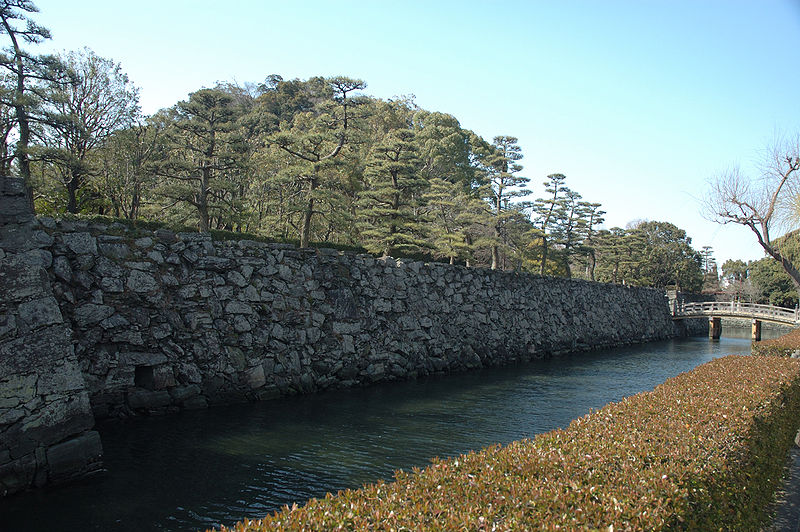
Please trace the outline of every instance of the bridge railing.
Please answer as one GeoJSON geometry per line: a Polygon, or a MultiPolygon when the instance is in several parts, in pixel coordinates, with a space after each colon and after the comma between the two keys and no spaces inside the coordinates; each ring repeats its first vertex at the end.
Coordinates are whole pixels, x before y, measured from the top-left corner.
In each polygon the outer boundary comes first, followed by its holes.
{"type": "Polygon", "coordinates": [[[672,312],[674,317],[700,316],[736,316],[768,319],[795,324],[800,322],[800,313],[797,308],[792,309],[768,305],[732,301],[728,302],[712,301],[712,302],[675,303],[672,312]]]}

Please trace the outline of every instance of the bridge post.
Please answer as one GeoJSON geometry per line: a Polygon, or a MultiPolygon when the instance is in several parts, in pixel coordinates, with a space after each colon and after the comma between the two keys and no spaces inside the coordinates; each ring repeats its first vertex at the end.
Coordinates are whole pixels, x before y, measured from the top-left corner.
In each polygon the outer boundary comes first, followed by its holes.
{"type": "Polygon", "coordinates": [[[721,333],[721,318],[717,317],[709,317],[709,338],[717,340],[720,339],[721,333]]]}
{"type": "Polygon", "coordinates": [[[753,341],[761,341],[761,327],[762,323],[760,320],[753,318],[752,323],[751,331],[753,332],[751,337],[753,341]]]}

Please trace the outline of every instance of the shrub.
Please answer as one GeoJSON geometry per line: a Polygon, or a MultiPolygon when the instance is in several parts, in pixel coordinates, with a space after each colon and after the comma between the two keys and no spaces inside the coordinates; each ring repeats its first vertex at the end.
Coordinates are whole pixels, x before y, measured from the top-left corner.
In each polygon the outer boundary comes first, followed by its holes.
{"type": "Polygon", "coordinates": [[[760,356],[770,356],[789,357],[796,351],[800,350],[800,329],[795,329],[778,338],[753,343],[752,354],[760,356]]]}
{"type": "Polygon", "coordinates": [[[435,459],[426,469],[395,473],[395,482],[382,482],[309,501],[305,506],[288,508],[262,520],[237,523],[232,530],[444,530],[607,529],[635,529],[758,530],[767,518],[766,510],[782,474],[785,457],[800,419],[800,360],[731,356],[713,361],[665,382],[650,392],[638,394],[573,421],[568,428],[449,459],[435,459]]]}

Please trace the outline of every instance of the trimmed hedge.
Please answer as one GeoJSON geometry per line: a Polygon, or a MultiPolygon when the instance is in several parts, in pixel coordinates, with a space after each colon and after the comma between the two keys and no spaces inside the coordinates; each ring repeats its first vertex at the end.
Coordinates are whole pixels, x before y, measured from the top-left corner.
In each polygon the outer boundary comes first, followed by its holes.
{"type": "Polygon", "coordinates": [[[800,350],[800,329],[795,329],[778,338],[756,342],[752,345],[752,354],[760,356],[769,356],[790,357],[796,351],[800,350]]]}
{"type": "Polygon", "coordinates": [[[670,379],[650,392],[638,394],[573,421],[566,429],[448,459],[435,459],[425,470],[397,471],[395,482],[382,482],[309,501],[304,507],[292,506],[262,520],[242,522],[224,530],[519,530],[596,529],[631,530],[691,529],[698,530],[759,530],[767,518],[767,508],[782,477],[784,461],[800,421],[800,359],[727,356],[670,379]]]}

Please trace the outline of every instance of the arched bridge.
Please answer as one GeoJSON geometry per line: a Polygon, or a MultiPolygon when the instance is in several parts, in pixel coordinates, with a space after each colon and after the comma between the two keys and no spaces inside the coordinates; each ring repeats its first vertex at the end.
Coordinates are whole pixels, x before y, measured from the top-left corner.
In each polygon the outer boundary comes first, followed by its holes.
{"type": "Polygon", "coordinates": [[[752,331],[754,340],[760,340],[761,334],[761,322],[772,322],[796,327],[800,325],[800,312],[797,308],[792,309],[775,306],[732,301],[728,302],[709,302],[681,303],[676,301],[673,305],[672,316],[674,320],[709,317],[709,335],[713,338],[719,338],[721,331],[721,325],[720,321],[722,317],[728,317],[752,319],[752,331]]]}

